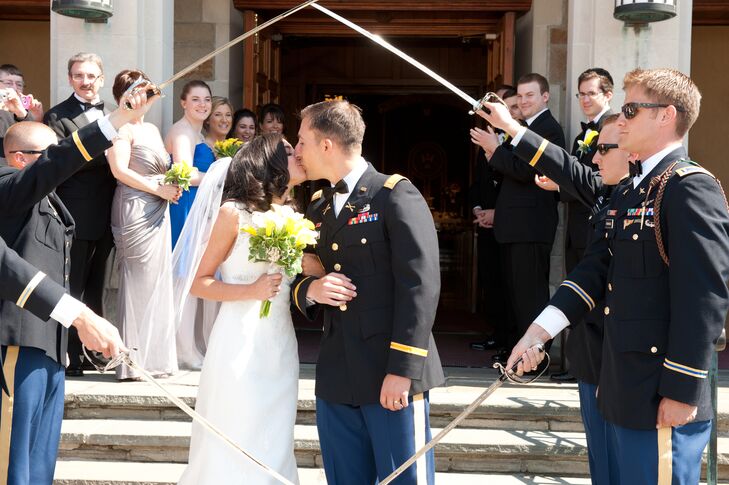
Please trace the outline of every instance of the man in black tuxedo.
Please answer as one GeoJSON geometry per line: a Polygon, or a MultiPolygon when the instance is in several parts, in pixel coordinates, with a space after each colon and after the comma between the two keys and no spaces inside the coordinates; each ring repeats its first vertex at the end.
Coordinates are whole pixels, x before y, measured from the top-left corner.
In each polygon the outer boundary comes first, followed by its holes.
{"type": "MultiPolygon", "coordinates": [[[[292,302],[308,319],[323,311],[324,329],[316,371],[317,422],[325,471],[329,485],[373,485],[393,471],[423,445],[430,435],[428,390],[443,383],[444,377],[432,331],[440,288],[440,268],[437,236],[430,211],[419,191],[404,176],[380,174],[361,157],[365,126],[359,109],[344,100],[313,104],[303,110],[296,155],[311,180],[326,179],[333,185],[314,194],[306,214],[320,232],[315,250],[328,274],[320,278],[299,276],[292,286],[292,302]]],[[[434,456],[431,450],[397,480],[403,484],[434,483],[434,456]]]]}
{"type": "Polygon", "coordinates": [[[7,470],[8,476],[0,479],[15,484],[52,483],[63,412],[64,367],[67,363],[66,350],[67,329],[78,315],[90,312],[81,302],[70,297],[59,313],[51,312],[49,321],[42,320],[37,316],[21,310],[35,290],[46,278],[68,288],[70,267],[69,259],[75,222],[61,200],[54,194],[53,189],[110,146],[118,128],[145,113],[150,104],[143,95],[134,94],[126,97],[136,109],[128,110],[120,108],[112,114],[77,131],[56,145],[55,133],[45,125],[35,122],[21,122],[11,126],[6,135],[4,149],[10,166],[0,168],[0,236],[22,257],[39,269],[18,298],[16,306],[5,304],[0,308],[0,337],[10,400],[3,399],[3,416],[12,415],[12,420],[0,421],[0,437],[9,437],[0,447],[10,452],[0,455],[0,470],[7,470]]]}
{"type": "MultiPolygon", "coordinates": [[[[100,154],[60,185],[55,191],[75,220],[76,226],[70,259],[72,264],[70,278],[71,294],[80,299],[98,314],[103,315],[103,294],[107,259],[113,247],[113,238],[110,227],[110,210],[116,183],[104,154],[100,154]]],[[[50,109],[43,119],[56,133],[59,138],[65,138],[75,131],[102,117],[109,112],[99,98],[98,91],[104,85],[103,65],[99,56],[89,53],[78,53],[68,60],[68,80],[74,91],[69,98],[50,109]]],[[[80,343],[73,329],[69,336],[69,355],[70,361],[67,376],[82,376],[80,343]]]]}
{"type": "MultiPolygon", "coordinates": [[[[512,146],[509,139],[500,145],[496,133],[489,127],[478,139],[493,169],[503,174],[503,181],[496,204],[494,223],[494,235],[500,246],[507,291],[514,318],[509,333],[509,344],[525,331],[549,299],[549,278],[550,254],[558,221],[557,202],[554,194],[542,190],[533,182],[539,173],[533,166],[525,164],[512,153],[512,146]]],[[[565,143],[563,130],[546,105],[550,98],[548,81],[541,74],[531,73],[521,77],[517,84],[517,95],[522,116],[529,129],[564,149],[565,143]]],[[[495,359],[504,363],[510,354],[507,350],[496,355],[495,359]]]]}

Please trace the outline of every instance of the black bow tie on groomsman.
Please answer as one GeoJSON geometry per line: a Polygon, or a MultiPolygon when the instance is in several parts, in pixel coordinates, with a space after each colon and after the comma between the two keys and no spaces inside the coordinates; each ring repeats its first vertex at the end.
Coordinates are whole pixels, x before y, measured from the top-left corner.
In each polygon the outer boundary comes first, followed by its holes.
{"type": "Polygon", "coordinates": [[[91,103],[87,102],[81,103],[84,108],[84,111],[87,111],[93,108],[100,109],[98,110],[103,111],[104,107],[104,103],[105,102],[101,101],[97,103],[91,103]]]}
{"type": "Polygon", "coordinates": [[[349,192],[348,186],[347,186],[346,182],[342,179],[333,186],[329,187],[325,187],[323,190],[323,195],[326,197],[332,197],[336,193],[345,194],[349,192]]]}
{"type": "Polygon", "coordinates": [[[583,132],[586,132],[588,129],[593,130],[597,130],[597,126],[595,122],[591,121],[587,123],[581,121],[581,127],[583,132]]]}
{"type": "Polygon", "coordinates": [[[629,173],[630,177],[636,177],[642,175],[642,164],[641,160],[637,160],[629,162],[629,173]]]}

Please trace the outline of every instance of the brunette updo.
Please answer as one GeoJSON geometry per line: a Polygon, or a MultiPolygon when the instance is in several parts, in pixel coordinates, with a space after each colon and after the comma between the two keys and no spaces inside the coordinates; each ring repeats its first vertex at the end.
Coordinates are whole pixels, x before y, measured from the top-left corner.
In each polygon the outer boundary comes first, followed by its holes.
{"type": "Polygon", "coordinates": [[[116,75],[112,89],[113,95],[117,104],[119,104],[121,98],[130,86],[141,78],[146,81],[150,81],[148,77],[142,70],[136,70],[124,69],[116,75]]]}

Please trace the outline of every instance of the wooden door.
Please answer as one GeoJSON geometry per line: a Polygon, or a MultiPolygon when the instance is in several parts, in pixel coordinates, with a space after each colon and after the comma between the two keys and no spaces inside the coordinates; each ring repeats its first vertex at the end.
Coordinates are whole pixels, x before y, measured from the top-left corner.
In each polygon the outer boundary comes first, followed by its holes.
{"type": "Polygon", "coordinates": [[[488,57],[487,88],[493,90],[499,86],[505,84],[514,85],[514,58],[515,36],[515,28],[516,12],[506,12],[499,22],[498,27],[499,32],[490,41],[488,47],[488,57]]]}
{"type": "MultiPolygon", "coordinates": [[[[270,38],[269,34],[265,31],[248,38],[244,43],[243,78],[244,76],[243,97],[244,107],[251,109],[255,112],[263,105],[269,103],[279,103],[281,74],[281,56],[280,43],[270,38]]],[[[246,32],[257,26],[259,22],[258,13],[248,10],[244,14],[244,26],[246,32]]]]}

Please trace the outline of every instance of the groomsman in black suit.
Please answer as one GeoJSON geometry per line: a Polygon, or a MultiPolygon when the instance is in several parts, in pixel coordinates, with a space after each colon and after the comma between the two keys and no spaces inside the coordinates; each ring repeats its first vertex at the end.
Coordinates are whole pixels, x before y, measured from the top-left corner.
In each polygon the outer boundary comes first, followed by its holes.
{"type": "MultiPolygon", "coordinates": [[[[345,101],[332,101],[311,105],[303,110],[296,155],[311,180],[326,179],[333,185],[314,194],[306,214],[320,232],[315,250],[328,274],[320,278],[299,276],[292,286],[292,302],[308,319],[323,311],[324,329],[316,371],[316,414],[325,471],[329,485],[373,485],[391,473],[430,438],[428,390],[443,383],[444,377],[432,331],[440,288],[440,271],[437,235],[428,206],[415,186],[402,176],[381,174],[361,157],[365,126],[359,108],[345,101]]],[[[434,456],[431,450],[399,477],[399,484],[434,484],[434,456]]]]}
{"type": "MultiPolygon", "coordinates": [[[[512,153],[512,145],[507,141],[500,144],[496,133],[489,127],[487,131],[477,130],[472,136],[485,150],[490,166],[503,175],[503,181],[495,207],[494,233],[496,240],[500,245],[507,292],[514,317],[510,325],[508,346],[527,329],[533,320],[549,299],[549,278],[550,254],[558,221],[557,202],[554,194],[542,190],[533,183],[539,172],[533,167],[524,163],[512,153]]],[[[517,84],[517,95],[522,116],[530,129],[564,149],[565,143],[563,130],[547,106],[550,97],[548,80],[538,73],[531,73],[521,77],[517,84]]],[[[496,360],[505,363],[509,355],[508,350],[495,355],[496,360]]]]}
{"type": "MultiPolygon", "coordinates": [[[[116,130],[128,122],[144,114],[151,103],[141,93],[125,96],[136,109],[119,109],[110,115],[77,131],[56,145],[55,133],[45,125],[35,122],[19,122],[7,131],[4,149],[10,166],[0,168],[0,235],[16,252],[39,269],[16,300],[16,306],[5,304],[0,308],[0,344],[5,362],[3,366],[11,399],[3,397],[0,425],[0,470],[7,470],[7,476],[0,476],[0,481],[15,484],[51,484],[59,441],[64,398],[64,367],[67,363],[66,350],[67,329],[79,315],[88,314],[89,310],[79,301],[69,297],[59,311],[50,313],[51,320],[43,320],[37,315],[22,311],[37,287],[48,278],[68,289],[70,265],[69,257],[74,227],[73,219],[53,189],[112,145],[116,130]]],[[[118,333],[114,331],[118,347],[122,347],[118,333]]]]}
{"type": "MultiPolygon", "coordinates": [[[[613,80],[609,72],[601,68],[590,68],[578,76],[578,92],[576,96],[587,122],[581,122],[581,131],[574,140],[570,154],[575,156],[579,162],[597,172],[597,168],[593,161],[602,121],[611,113],[610,104],[613,94],[613,80]]],[[[588,244],[588,236],[592,231],[590,221],[591,207],[584,204],[566,191],[560,191],[560,199],[567,204],[567,229],[565,237],[565,269],[568,274],[581,259],[588,244]]],[[[565,351],[571,365],[572,355],[581,350],[574,347],[579,346],[579,340],[567,335],[565,339],[565,351]]],[[[549,379],[559,382],[573,382],[579,377],[580,371],[573,373],[566,371],[554,374],[549,379]]]]}
{"type": "MultiPolygon", "coordinates": [[[[110,227],[110,210],[116,183],[104,154],[100,154],[60,185],[55,191],[75,220],[76,226],[71,253],[72,268],[70,278],[71,294],[80,299],[98,314],[103,315],[103,292],[105,281],[106,261],[113,247],[113,238],[110,227]]],[[[45,115],[44,122],[50,126],[60,138],[65,138],[75,131],[102,117],[109,112],[98,93],[104,82],[103,65],[100,57],[92,53],[78,53],[68,60],[68,80],[74,91],[69,98],[50,109],[45,115]]],[[[72,330],[69,336],[69,355],[70,361],[67,376],[81,376],[81,351],[79,339],[72,330]]]]}

